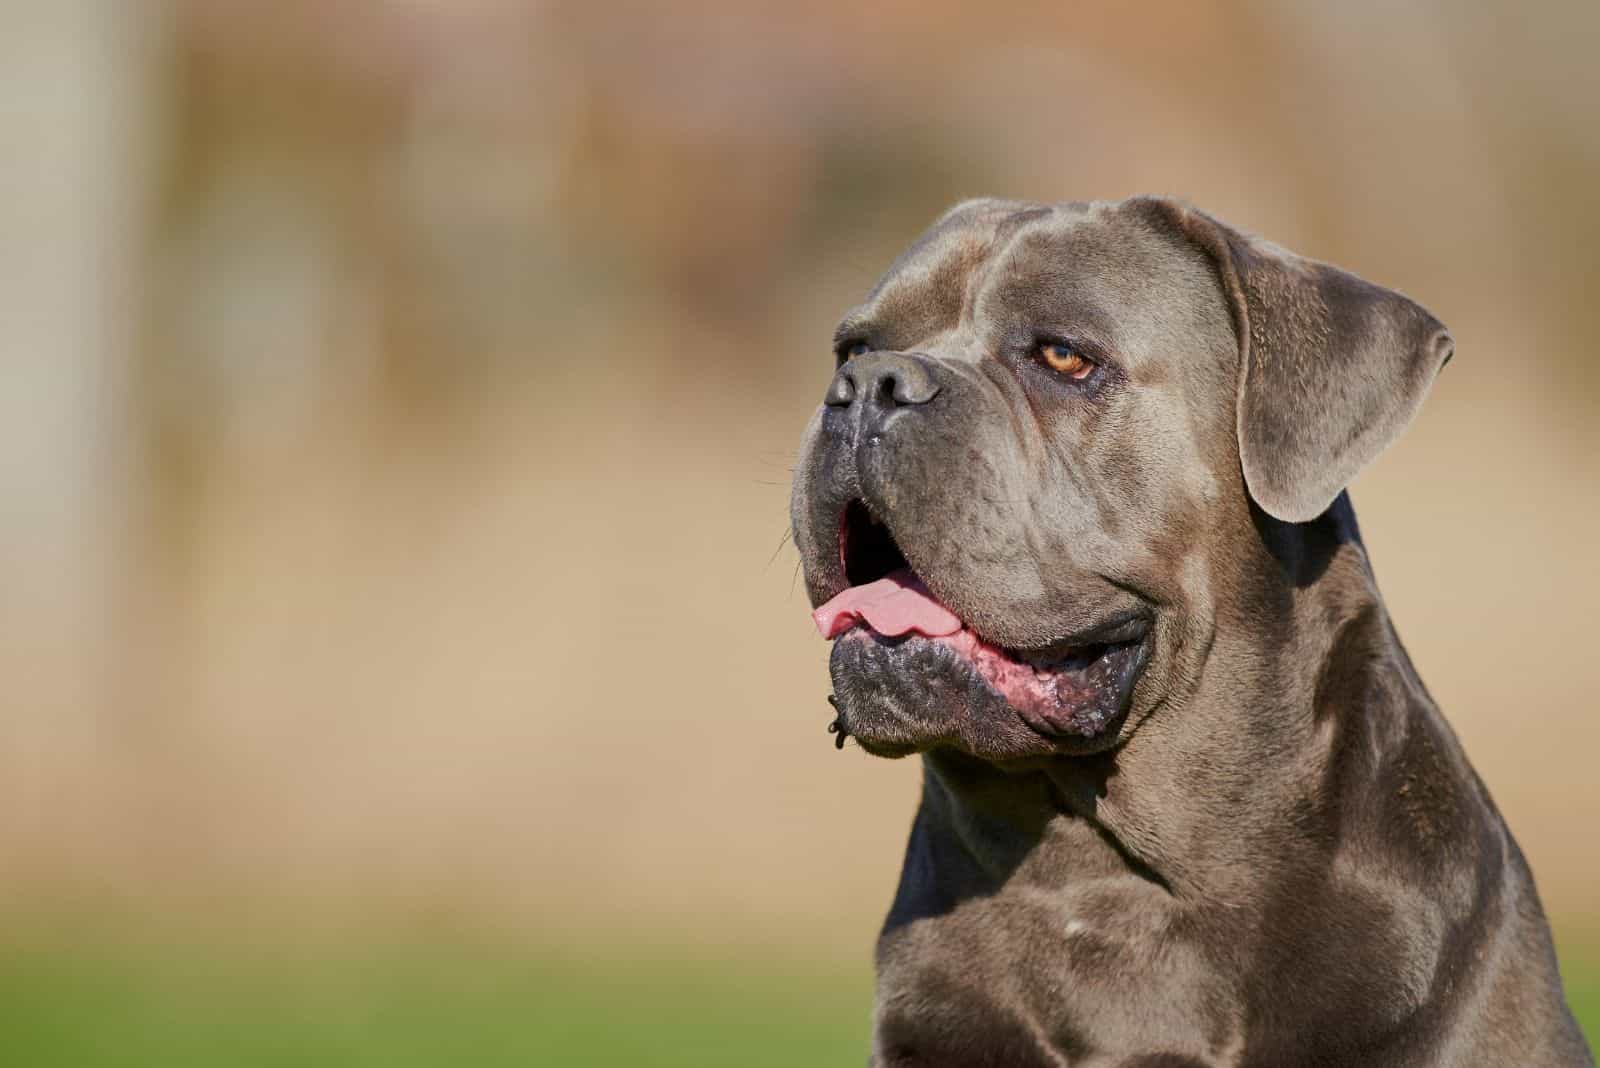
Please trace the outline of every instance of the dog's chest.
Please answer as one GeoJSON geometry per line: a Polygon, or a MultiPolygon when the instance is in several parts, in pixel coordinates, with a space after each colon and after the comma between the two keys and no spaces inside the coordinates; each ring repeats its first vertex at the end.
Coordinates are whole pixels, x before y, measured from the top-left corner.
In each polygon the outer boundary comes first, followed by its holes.
{"type": "Polygon", "coordinates": [[[1238,1030],[1233,1002],[1196,946],[1183,937],[1163,891],[1136,878],[1096,881],[1077,893],[1049,893],[1022,887],[968,900],[945,912],[909,922],[886,933],[879,944],[873,1063],[881,1068],[920,1066],[1047,1066],[1139,1063],[1139,1057],[1164,1057],[1149,1064],[1200,1066],[1225,1062],[1238,1030]]]}

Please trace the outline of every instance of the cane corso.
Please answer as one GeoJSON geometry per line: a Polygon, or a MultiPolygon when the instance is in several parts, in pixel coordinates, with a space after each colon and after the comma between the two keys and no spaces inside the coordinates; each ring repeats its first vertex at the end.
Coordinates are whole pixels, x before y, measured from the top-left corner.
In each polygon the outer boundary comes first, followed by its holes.
{"type": "Polygon", "coordinates": [[[1405,296],[1280,248],[1169,198],[1120,201],[1045,205],[980,199],[955,207],[903,254],[834,335],[835,373],[805,433],[792,499],[793,528],[817,625],[830,640],[835,731],[875,756],[921,755],[924,782],[899,885],[878,944],[872,1063],[880,1068],[1592,1065],[1564,997],[1548,929],[1527,863],[1409,659],[1383,606],[1345,487],[1411,420],[1454,346],[1442,323],[1405,296]]]}

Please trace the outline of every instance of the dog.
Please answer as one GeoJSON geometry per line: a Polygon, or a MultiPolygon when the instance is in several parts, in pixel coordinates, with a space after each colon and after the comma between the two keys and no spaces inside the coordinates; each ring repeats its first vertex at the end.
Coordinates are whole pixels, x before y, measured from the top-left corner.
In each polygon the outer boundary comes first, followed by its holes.
{"type": "Polygon", "coordinates": [[[1454,347],[1443,324],[1407,297],[1244,233],[1180,201],[1137,196],[1120,202],[1042,204],[980,199],[955,206],[905,252],[835,332],[835,374],[804,434],[790,511],[809,598],[830,650],[834,731],[878,757],[922,756],[923,785],[898,888],[878,943],[871,1063],[881,1068],[1520,1065],[1593,1065],[1563,993],[1547,923],[1524,857],[1407,656],[1379,594],[1345,488],[1409,423],[1454,347]]]}

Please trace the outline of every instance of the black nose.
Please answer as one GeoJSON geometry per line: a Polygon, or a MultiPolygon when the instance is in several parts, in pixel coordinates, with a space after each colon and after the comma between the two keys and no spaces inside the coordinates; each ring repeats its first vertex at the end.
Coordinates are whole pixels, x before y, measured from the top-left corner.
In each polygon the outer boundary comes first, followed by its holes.
{"type": "Polygon", "coordinates": [[[836,408],[848,408],[859,402],[881,418],[894,409],[925,404],[937,395],[940,387],[932,375],[930,362],[925,357],[893,352],[873,352],[847,360],[839,369],[825,396],[825,405],[836,408]]]}

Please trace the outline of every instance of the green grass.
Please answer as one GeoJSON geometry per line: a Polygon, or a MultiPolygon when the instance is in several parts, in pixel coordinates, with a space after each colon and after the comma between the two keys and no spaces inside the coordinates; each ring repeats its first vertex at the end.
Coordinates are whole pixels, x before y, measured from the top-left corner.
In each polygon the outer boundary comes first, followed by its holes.
{"type": "Polygon", "coordinates": [[[1600,953],[1581,954],[1568,949],[1561,953],[1563,978],[1569,1002],[1593,1050],[1600,1054],[1600,953]]]}
{"type": "MultiPolygon", "coordinates": [[[[51,945],[0,949],[0,1062],[11,1068],[215,1067],[220,1068],[405,1068],[587,1065],[678,1066],[860,1066],[865,1059],[871,979],[864,968],[844,974],[664,960],[635,964],[542,960],[496,949],[394,949],[362,953],[210,952],[193,948],[153,947],[117,952],[51,945]]],[[[1569,995],[1592,1040],[1600,1033],[1600,958],[1568,968],[1569,995]]]]}
{"type": "Polygon", "coordinates": [[[869,975],[784,974],[695,963],[593,966],[526,959],[494,952],[410,951],[294,960],[257,953],[205,960],[203,952],[95,954],[33,949],[0,951],[0,1062],[11,1068],[79,1068],[217,1066],[231,1068],[314,1068],[583,1065],[692,1066],[776,1066],[863,1065],[871,985],[869,975]]]}

